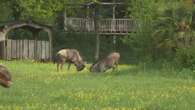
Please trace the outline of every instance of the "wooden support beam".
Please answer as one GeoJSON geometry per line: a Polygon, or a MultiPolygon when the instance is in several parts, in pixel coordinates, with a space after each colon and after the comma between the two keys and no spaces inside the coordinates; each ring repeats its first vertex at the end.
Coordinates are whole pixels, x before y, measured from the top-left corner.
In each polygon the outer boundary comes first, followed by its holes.
{"type": "Polygon", "coordinates": [[[68,30],[67,27],[67,12],[65,8],[64,13],[64,30],[67,31],[68,30]]]}
{"type": "Polygon", "coordinates": [[[100,48],[100,39],[99,30],[99,26],[98,21],[99,23],[99,18],[98,14],[97,14],[99,10],[98,11],[97,5],[94,9],[94,24],[96,36],[96,45],[95,58],[96,62],[99,58],[100,48]]]}
{"type": "Polygon", "coordinates": [[[100,35],[98,33],[96,36],[96,45],[95,58],[96,62],[99,58],[100,50],[100,35]]]}
{"type": "MultiPolygon", "coordinates": [[[[112,15],[113,19],[112,21],[113,25],[111,25],[115,27],[111,27],[115,30],[113,31],[116,31],[116,19],[115,21],[116,17],[116,4],[115,6],[114,4],[113,8],[112,12],[113,11],[112,13],[113,17],[112,15]]],[[[114,34],[113,39],[113,46],[115,52],[116,50],[116,36],[114,34]]]]}
{"type": "Polygon", "coordinates": [[[116,51],[116,36],[114,34],[113,39],[113,50],[116,51]]]}

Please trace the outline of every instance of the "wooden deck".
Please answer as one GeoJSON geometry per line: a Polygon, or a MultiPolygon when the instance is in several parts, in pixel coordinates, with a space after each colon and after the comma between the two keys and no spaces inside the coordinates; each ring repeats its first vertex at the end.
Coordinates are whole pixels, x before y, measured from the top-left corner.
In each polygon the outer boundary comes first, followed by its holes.
{"type": "Polygon", "coordinates": [[[66,18],[64,22],[65,28],[66,31],[71,30],[69,31],[84,32],[97,32],[101,34],[114,34],[121,35],[130,33],[135,31],[136,25],[135,21],[130,19],[101,19],[97,21],[97,28],[95,31],[95,23],[94,19],[80,18],[66,18]]]}

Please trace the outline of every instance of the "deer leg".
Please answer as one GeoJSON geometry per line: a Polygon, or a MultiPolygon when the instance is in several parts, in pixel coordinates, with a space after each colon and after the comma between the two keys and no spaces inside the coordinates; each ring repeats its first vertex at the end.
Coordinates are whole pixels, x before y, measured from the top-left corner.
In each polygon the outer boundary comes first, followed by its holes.
{"type": "Polygon", "coordinates": [[[118,61],[116,61],[115,64],[116,69],[118,70],[118,61]]]}
{"type": "Polygon", "coordinates": [[[61,63],[60,68],[62,71],[64,63],[61,63]]]}
{"type": "Polygon", "coordinates": [[[59,63],[57,63],[57,72],[59,72],[59,63]]]}
{"type": "Polygon", "coordinates": [[[114,68],[114,69],[118,70],[118,64],[116,64],[114,68]]]}
{"type": "Polygon", "coordinates": [[[116,68],[118,71],[118,62],[115,62],[113,66],[112,65],[112,70],[113,72],[116,68]]]}
{"type": "Polygon", "coordinates": [[[68,68],[66,69],[70,70],[71,63],[68,63],[68,68]]]}
{"type": "Polygon", "coordinates": [[[112,73],[116,68],[114,65],[112,68],[112,73]]]}

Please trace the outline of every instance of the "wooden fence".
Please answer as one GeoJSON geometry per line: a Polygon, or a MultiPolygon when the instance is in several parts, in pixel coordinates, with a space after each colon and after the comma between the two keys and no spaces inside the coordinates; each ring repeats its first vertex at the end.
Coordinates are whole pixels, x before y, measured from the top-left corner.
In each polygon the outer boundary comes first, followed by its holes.
{"type": "MultiPolygon", "coordinates": [[[[7,39],[9,40],[5,41],[5,45],[3,55],[4,58],[9,59],[35,59],[40,60],[44,59],[45,60],[49,60],[50,57],[51,59],[51,52],[50,45],[52,45],[48,42],[50,41],[44,41],[28,40],[15,40],[7,39]]],[[[2,53],[1,51],[0,53],[2,53]]]]}

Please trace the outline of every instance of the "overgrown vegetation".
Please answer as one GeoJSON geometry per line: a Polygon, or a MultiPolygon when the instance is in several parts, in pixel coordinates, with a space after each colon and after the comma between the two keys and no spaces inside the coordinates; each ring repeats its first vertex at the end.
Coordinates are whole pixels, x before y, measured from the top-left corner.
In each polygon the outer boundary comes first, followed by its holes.
{"type": "Polygon", "coordinates": [[[169,1],[165,0],[157,0],[159,1],[153,0],[132,0],[129,9],[131,12],[131,16],[137,20],[138,24],[138,28],[137,32],[129,35],[129,37],[124,39],[124,42],[130,45],[133,49],[139,59],[142,59],[142,61],[151,62],[158,62],[164,60],[168,62],[175,62],[179,67],[183,68],[193,68],[195,58],[194,55],[195,48],[194,47],[194,40],[195,42],[194,33],[193,14],[195,10],[193,5],[192,0],[173,0],[169,1]]]}

